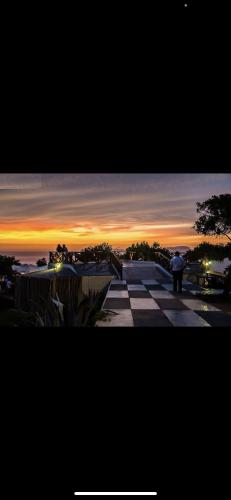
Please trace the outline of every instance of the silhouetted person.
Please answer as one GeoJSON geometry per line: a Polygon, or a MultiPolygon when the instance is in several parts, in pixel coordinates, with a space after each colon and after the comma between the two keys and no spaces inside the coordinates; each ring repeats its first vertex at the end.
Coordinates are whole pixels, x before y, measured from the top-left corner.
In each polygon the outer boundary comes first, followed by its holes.
{"type": "Polygon", "coordinates": [[[173,291],[175,292],[179,291],[181,294],[182,290],[182,287],[183,271],[185,267],[185,262],[178,251],[175,251],[175,256],[171,259],[170,264],[170,268],[172,272],[173,276],[173,291]]]}

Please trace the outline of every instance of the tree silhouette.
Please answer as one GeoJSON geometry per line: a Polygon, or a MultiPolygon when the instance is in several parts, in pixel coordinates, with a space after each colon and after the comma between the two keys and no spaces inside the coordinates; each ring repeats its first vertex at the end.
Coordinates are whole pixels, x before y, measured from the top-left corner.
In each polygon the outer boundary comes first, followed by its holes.
{"type": "Polygon", "coordinates": [[[198,219],[195,223],[193,227],[199,234],[215,236],[225,235],[230,241],[231,239],[229,235],[231,232],[231,194],[222,194],[218,196],[215,195],[201,203],[197,202],[197,211],[200,215],[198,219]]]}
{"type": "Polygon", "coordinates": [[[153,242],[152,247],[153,249],[157,249],[161,247],[160,246],[159,242],[153,242]]]}
{"type": "Polygon", "coordinates": [[[170,252],[167,248],[161,247],[159,243],[155,242],[154,242],[151,247],[148,242],[144,241],[139,243],[133,244],[129,247],[126,250],[125,257],[123,258],[128,259],[129,259],[131,254],[132,254],[134,260],[144,259],[145,260],[155,260],[155,254],[156,252],[160,252],[164,254],[166,256],[170,258],[170,252]]]}
{"type": "Polygon", "coordinates": [[[192,250],[189,250],[185,255],[185,259],[191,262],[206,258],[210,260],[215,260],[222,261],[225,257],[229,257],[230,253],[230,249],[231,245],[230,244],[224,245],[214,245],[208,242],[202,242],[192,250]]]}
{"type": "Polygon", "coordinates": [[[84,249],[81,253],[81,260],[85,262],[92,261],[99,261],[104,260],[108,258],[111,251],[112,251],[112,247],[107,243],[104,242],[100,244],[93,247],[88,247],[84,249]]]}
{"type": "Polygon", "coordinates": [[[43,258],[39,259],[36,263],[38,267],[41,267],[47,265],[47,261],[46,258],[43,258]]]}
{"type": "Polygon", "coordinates": [[[63,251],[63,246],[59,244],[58,243],[56,250],[56,251],[60,253],[61,252],[63,251]]]}
{"type": "Polygon", "coordinates": [[[12,256],[6,256],[0,255],[0,274],[5,275],[12,276],[12,265],[20,265],[20,261],[14,258],[16,257],[12,256]]]}

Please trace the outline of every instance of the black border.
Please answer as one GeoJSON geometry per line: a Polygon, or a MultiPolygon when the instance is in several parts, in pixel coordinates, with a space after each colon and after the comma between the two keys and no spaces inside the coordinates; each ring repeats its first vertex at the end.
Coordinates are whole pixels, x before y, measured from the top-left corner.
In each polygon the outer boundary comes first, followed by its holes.
{"type": "MultiPolygon", "coordinates": [[[[162,328],[154,332],[149,329],[113,332],[84,330],[77,335],[71,330],[37,332],[4,330],[1,334],[5,396],[3,403],[3,414],[6,418],[7,440],[7,489],[30,497],[73,498],[73,490],[97,490],[101,472],[107,490],[116,489],[120,479],[120,489],[159,490],[161,498],[189,498],[193,488],[195,497],[211,498],[229,492],[227,463],[222,445],[227,442],[230,424],[228,420],[229,368],[230,337],[227,329],[210,329],[166,330],[162,328]],[[126,455],[128,437],[136,448],[126,455]],[[115,489],[111,485],[112,476],[116,483],[115,489]],[[25,450],[26,460],[21,459],[25,450]]],[[[154,17],[139,8],[136,22],[131,23],[131,11],[117,10],[115,24],[120,25],[120,42],[110,17],[106,23],[100,15],[91,19],[89,9],[82,26],[78,21],[78,41],[75,16],[73,32],[68,18],[67,50],[63,52],[59,39],[65,23],[55,24],[53,11],[48,28],[49,36],[32,26],[41,47],[44,42],[41,64],[29,34],[25,46],[32,51],[24,61],[25,47],[19,47],[24,29],[18,18],[16,24],[20,29],[11,54],[7,56],[12,72],[2,70],[4,87],[2,91],[0,167],[1,172],[183,172],[230,173],[230,139],[227,125],[229,88],[227,41],[229,17],[223,2],[191,1],[192,7],[187,12],[182,9],[183,2],[162,2],[154,17]],[[93,41],[88,48],[86,34],[89,22],[94,29],[93,41]],[[57,44],[57,55],[48,53],[50,35],[57,44]],[[87,53],[80,66],[78,46],[83,46],[87,53]],[[17,66],[14,59],[18,48],[19,52],[17,66]],[[49,33],[58,25],[58,34],[49,33]]],[[[5,40],[9,46],[9,30],[5,40]]]]}

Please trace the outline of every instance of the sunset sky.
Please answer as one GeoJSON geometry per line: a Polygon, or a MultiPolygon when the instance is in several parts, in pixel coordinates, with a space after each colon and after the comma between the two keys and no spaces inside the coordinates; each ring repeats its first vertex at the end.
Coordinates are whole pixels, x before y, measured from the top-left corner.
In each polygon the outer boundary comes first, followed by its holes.
{"type": "Polygon", "coordinates": [[[137,241],[145,240],[150,243],[157,241],[164,246],[186,245],[192,247],[204,240],[218,243],[226,242],[226,239],[203,238],[191,228],[196,218],[196,202],[205,200],[212,195],[231,192],[231,174],[86,174],[55,174],[0,174],[0,254],[5,253],[13,255],[22,251],[38,251],[42,253],[55,249],[58,243],[65,243],[70,250],[76,250],[105,241],[116,247],[125,247],[137,241]]]}

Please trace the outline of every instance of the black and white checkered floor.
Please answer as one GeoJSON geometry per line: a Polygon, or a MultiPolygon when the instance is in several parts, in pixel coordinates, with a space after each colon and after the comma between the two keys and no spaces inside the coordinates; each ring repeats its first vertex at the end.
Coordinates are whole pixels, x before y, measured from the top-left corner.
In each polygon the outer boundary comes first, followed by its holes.
{"type": "Polygon", "coordinates": [[[193,327],[226,326],[231,326],[231,313],[226,313],[206,301],[197,299],[195,296],[201,288],[187,281],[183,281],[183,290],[181,294],[172,291],[173,287],[171,280],[162,279],[142,280],[112,280],[109,287],[102,309],[107,315],[103,320],[97,321],[96,326],[124,326],[133,327],[174,326],[178,327],[185,326],[193,327]]]}

